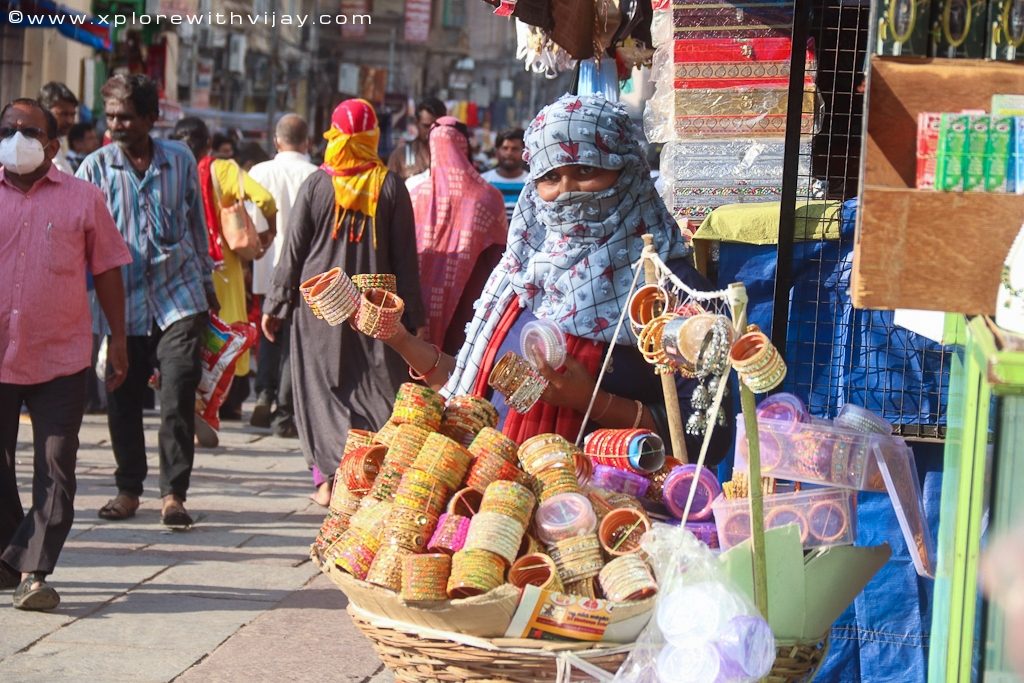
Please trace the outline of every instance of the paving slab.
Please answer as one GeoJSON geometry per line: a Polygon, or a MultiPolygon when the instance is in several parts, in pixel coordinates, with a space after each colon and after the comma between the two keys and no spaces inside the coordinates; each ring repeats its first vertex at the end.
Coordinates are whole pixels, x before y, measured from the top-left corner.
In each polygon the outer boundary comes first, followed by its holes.
{"type": "MultiPolygon", "coordinates": [[[[51,582],[62,595],[62,605],[51,614],[20,612],[9,607],[10,592],[0,593],[0,681],[171,681],[191,675],[193,680],[319,680],[326,651],[344,653],[344,681],[367,681],[380,674],[380,662],[344,612],[344,596],[309,563],[308,552],[325,512],[308,499],[312,483],[295,441],[279,439],[241,425],[229,426],[222,434],[223,449],[198,449],[188,504],[199,522],[191,532],[172,532],[160,525],[157,487],[156,415],[146,416],[149,472],[142,506],[134,519],[114,523],[98,519],[95,511],[114,494],[112,457],[105,418],[87,415],[80,438],[75,522],[51,582]],[[191,673],[204,665],[209,674],[191,673]]],[[[16,457],[23,504],[28,505],[31,488],[31,426],[22,425],[16,457]]]]}
{"type": "Polygon", "coordinates": [[[174,679],[178,672],[189,666],[188,657],[172,649],[137,648],[129,643],[83,643],[42,641],[27,652],[0,661],[0,679],[22,683],[53,683],[57,681],[87,681],[91,683],[115,683],[129,681],[133,683],[163,683],[174,679]]]}
{"type": "Polygon", "coordinates": [[[378,683],[390,683],[385,679],[374,679],[383,668],[371,645],[356,629],[345,612],[346,598],[328,578],[318,573],[304,588],[287,597],[273,610],[262,614],[180,677],[176,683],[234,682],[242,679],[276,681],[305,679],[303,672],[317,671],[313,680],[359,683],[374,680],[378,683]]]}

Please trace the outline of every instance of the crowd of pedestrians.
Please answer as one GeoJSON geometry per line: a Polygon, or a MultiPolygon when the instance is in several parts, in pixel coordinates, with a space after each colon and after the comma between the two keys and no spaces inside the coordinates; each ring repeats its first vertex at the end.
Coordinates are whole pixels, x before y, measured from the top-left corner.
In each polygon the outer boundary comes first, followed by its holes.
{"type": "Polygon", "coordinates": [[[482,177],[468,128],[448,115],[444,103],[429,97],[415,107],[417,135],[401,142],[385,163],[379,152],[381,130],[373,106],[362,100],[343,101],[333,113],[319,166],[309,158],[319,136],[298,114],[286,114],[276,123],[271,160],[258,145],[213,132],[197,117],[180,119],[167,139],[155,133],[160,114],[157,86],[145,76],[115,75],[102,87],[104,135],[83,115],[76,95],[62,83],[47,83],[35,99],[21,98],[5,105],[0,120],[0,200],[6,209],[0,220],[0,588],[13,588],[16,608],[43,611],[57,606],[60,597],[48,581],[73,522],[78,433],[84,414],[106,412],[114,463],[114,495],[97,511],[101,519],[116,521],[133,518],[142,503],[149,468],[143,418],[146,408],[159,408],[157,443],[161,521],[171,529],[188,529],[194,521],[186,505],[197,445],[216,445],[216,435],[195,412],[203,334],[214,314],[227,323],[256,323],[262,333],[253,355],[238,358],[232,390],[221,410],[221,419],[237,419],[252,379],[256,393],[249,424],[298,440],[311,472],[314,500],[325,506],[348,428],[377,429],[388,417],[397,387],[410,377],[407,362],[387,344],[361,336],[348,326],[328,327],[299,305],[298,283],[336,265],[351,273],[394,272],[405,307],[404,325],[426,343],[451,352],[462,346],[473,303],[505,248],[509,215],[526,180],[522,130],[503,132],[496,146],[498,168],[482,177]],[[222,232],[221,210],[244,201],[259,233],[259,254],[250,261],[233,252],[222,232]],[[34,431],[33,483],[29,510],[23,509],[14,470],[18,426],[26,412],[34,431]],[[60,290],[63,304],[55,309],[40,299],[60,290]]]}

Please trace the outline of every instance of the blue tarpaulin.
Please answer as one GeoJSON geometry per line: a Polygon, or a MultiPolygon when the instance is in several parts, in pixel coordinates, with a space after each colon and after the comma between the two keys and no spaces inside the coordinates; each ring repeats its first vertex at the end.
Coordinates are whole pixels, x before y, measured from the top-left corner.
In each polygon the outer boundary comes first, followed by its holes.
{"type": "MultiPolygon", "coordinates": [[[[941,345],[893,324],[893,311],[854,310],[849,293],[856,200],[844,203],[840,241],[799,241],[794,244],[793,275],[786,354],[789,370],[784,388],[804,398],[812,414],[832,419],[846,402],[868,408],[893,423],[905,425],[944,425],[949,373],[949,355],[941,345]]],[[[748,320],[766,330],[771,329],[776,259],[776,246],[723,243],[720,248],[719,284],[740,281],[746,285],[750,301],[748,320]]]]}
{"type": "MultiPolygon", "coordinates": [[[[892,312],[855,310],[849,295],[856,199],[844,203],[840,239],[794,242],[793,287],[790,300],[786,357],[789,372],[784,389],[803,398],[814,416],[832,419],[846,402],[869,408],[897,425],[944,425],[950,360],[943,346],[894,325],[892,312]]],[[[829,656],[815,680],[842,683],[922,683],[927,680],[928,637],[931,621],[932,580],[918,578],[888,495],[862,492],[858,494],[858,545],[890,544],[893,556],[833,627],[829,656]]],[[[771,328],[776,265],[776,245],[720,244],[718,286],[739,280],[746,285],[749,298],[749,322],[767,330],[771,328]]],[[[925,509],[933,532],[937,530],[941,482],[942,445],[924,444],[913,447],[923,487],[925,509]]]]}

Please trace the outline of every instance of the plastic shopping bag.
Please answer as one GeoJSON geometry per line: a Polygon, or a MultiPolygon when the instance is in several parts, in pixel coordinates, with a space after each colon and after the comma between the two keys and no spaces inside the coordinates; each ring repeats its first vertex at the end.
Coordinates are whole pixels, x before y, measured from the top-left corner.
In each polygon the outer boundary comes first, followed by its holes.
{"type": "Polygon", "coordinates": [[[227,395],[233,380],[236,362],[243,353],[255,344],[257,337],[257,329],[251,324],[242,322],[227,324],[211,313],[208,325],[202,336],[201,345],[201,361],[202,375],[196,397],[196,414],[214,429],[219,429],[219,409],[227,395]]]}

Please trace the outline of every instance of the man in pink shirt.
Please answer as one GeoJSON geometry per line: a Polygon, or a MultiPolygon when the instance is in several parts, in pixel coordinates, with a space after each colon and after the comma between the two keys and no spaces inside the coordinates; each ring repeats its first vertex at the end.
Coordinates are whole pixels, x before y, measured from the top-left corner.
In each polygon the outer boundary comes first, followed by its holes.
{"type": "Polygon", "coordinates": [[[18,99],[4,107],[0,116],[0,302],[0,588],[15,588],[13,605],[22,610],[48,610],[57,607],[61,598],[45,579],[53,571],[74,519],[75,466],[91,359],[91,318],[86,293],[86,268],[93,273],[96,293],[113,331],[108,341],[108,390],[112,390],[126,378],[127,366],[123,288],[120,267],[132,260],[106,206],[102,193],[93,185],[61,172],[51,163],[60,146],[55,117],[32,99],[18,99]],[[14,470],[21,406],[27,406],[32,422],[34,445],[33,503],[27,515],[22,506],[14,470]]]}

